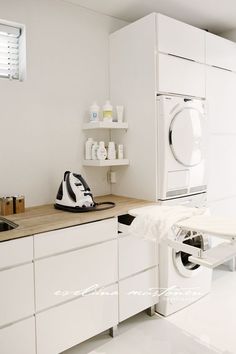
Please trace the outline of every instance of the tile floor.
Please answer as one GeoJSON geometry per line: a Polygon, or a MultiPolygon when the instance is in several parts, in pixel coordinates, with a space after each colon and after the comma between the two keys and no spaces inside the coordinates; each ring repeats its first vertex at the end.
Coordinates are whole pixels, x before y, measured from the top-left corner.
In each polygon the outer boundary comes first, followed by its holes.
{"type": "Polygon", "coordinates": [[[236,272],[231,272],[223,266],[214,271],[212,292],[204,298],[181,311],[166,318],[156,315],[150,318],[144,312],[124,322],[119,325],[119,335],[115,338],[109,337],[107,333],[103,333],[63,353],[66,354],[173,354],[236,354],[236,272]]]}

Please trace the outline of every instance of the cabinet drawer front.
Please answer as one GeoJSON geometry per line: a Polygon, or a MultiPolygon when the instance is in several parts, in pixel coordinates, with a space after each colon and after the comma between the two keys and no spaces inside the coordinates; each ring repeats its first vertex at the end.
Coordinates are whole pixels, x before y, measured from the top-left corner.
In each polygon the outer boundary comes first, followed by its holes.
{"type": "Polygon", "coordinates": [[[137,237],[129,235],[130,236],[125,236],[119,239],[118,243],[119,245],[119,278],[121,279],[126,277],[130,275],[141,271],[154,266],[158,264],[157,250],[157,246],[156,242],[151,240],[145,239],[141,239],[137,237]],[[135,259],[132,258],[135,257],[135,259]]]}
{"type": "Polygon", "coordinates": [[[1,286],[0,299],[0,326],[7,324],[31,315],[34,313],[34,292],[33,269],[33,263],[25,265],[3,271],[0,272],[0,282],[1,286]]]}
{"type": "Polygon", "coordinates": [[[183,94],[198,97],[205,97],[205,69],[204,65],[187,60],[175,57],[170,55],[160,54],[159,57],[158,75],[157,79],[159,92],[173,93],[178,94],[183,94]]]}
{"type": "Polygon", "coordinates": [[[33,237],[26,237],[19,239],[6,241],[0,243],[0,270],[1,268],[10,267],[19,264],[27,262],[32,261],[33,257],[33,237]]]}
{"type": "Polygon", "coordinates": [[[120,282],[119,287],[119,321],[122,321],[146,309],[151,306],[155,305],[158,301],[158,297],[157,293],[158,289],[158,268],[156,267],[152,269],[136,275],[120,282]]]}
{"type": "Polygon", "coordinates": [[[204,63],[205,61],[205,33],[204,31],[192,26],[160,14],[158,14],[157,20],[158,50],[162,52],[172,54],[204,63]]]}
{"type": "Polygon", "coordinates": [[[231,70],[236,71],[236,43],[215,35],[210,33],[206,33],[206,64],[215,66],[231,70]]]}
{"type": "Polygon", "coordinates": [[[37,258],[46,256],[50,255],[85,246],[107,240],[117,237],[117,220],[118,219],[114,218],[104,220],[67,228],[62,229],[40,234],[35,236],[35,257],[37,258]]]}
{"type": "Polygon", "coordinates": [[[32,318],[22,321],[10,326],[4,328],[0,330],[0,352],[3,354],[35,354],[35,320],[32,316],[32,318]]]}
{"type": "Polygon", "coordinates": [[[107,242],[64,254],[37,261],[35,263],[36,304],[36,311],[55,305],[71,298],[80,296],[86,289],[108,285],[114,283],[118,280],[117,262],[117,240],[107,242]]]}
{"type": "Polygon", "coordinates": [[[91,294],[36,315],[37,339],[37,354],[57,354],[117,324],[118,322],[118,313],[117,284],[103,289],[106,295],[98,294],[91,294]]]}

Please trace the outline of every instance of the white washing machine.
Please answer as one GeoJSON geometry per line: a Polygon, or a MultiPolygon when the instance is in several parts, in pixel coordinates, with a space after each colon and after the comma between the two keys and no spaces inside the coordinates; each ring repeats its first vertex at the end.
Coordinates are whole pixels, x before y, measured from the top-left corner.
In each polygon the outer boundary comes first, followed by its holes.
{"type": "MultiPolygon", "coordinates": [[[[212,269],[207,268],[193,263],[189,261],[189,254],[181,251],[177,251],[166,243],[165,241],[160,241],[159,246],[159,302],[156,306],[156,311],[164,316],[170,315],[193,303],[210,292],[212,280],[212,269]]],[[[192,239],[187,239],[189,236],[189,232],[184,232],[174,233],[170,232],[169,237],[170,239],[189,245],[206,250],[211,246],[208,236],[204,235],[199,235],[192,239]]],[[[162,202],[163,205],[183,205],[202,207],[206,206],[206,194],[200,194],[174,200],[162,202]]]]}
{"type": "Polygon", "coordinates": [[[184,97],[182,96],[161,95],[157,97],[157,111],[158,123],[157,121],[158,135],[157,147],[158,153],[158,200],[167,200],[205,192],[207,188],[206,184],[206,157],[207,135],[207,123],[205,111],[205,101],[201,99],[184,97]]]}

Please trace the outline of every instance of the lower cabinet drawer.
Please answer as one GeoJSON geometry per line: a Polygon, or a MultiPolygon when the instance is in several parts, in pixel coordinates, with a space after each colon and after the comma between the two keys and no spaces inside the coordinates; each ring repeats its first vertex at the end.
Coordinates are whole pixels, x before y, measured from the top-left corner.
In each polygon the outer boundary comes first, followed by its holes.
{"type": "Polygon", "coordinates": [[[158,264],[157,248],[157,244],[155,241],[148,239],[140,238],[130,235],[122,237],[118,240],[119,254],[119,278],[122,279],[131,275],[132,274],[139,272],[152,267],[158,264]]]}
{"type": "Polygon", "coordinates": [[[6,241],[7,242],[0,242],[0,268],[10,267],[23,263],[29,262],[33,260],[33,238],[32,236],[30,237],[26,237],[18,239],[6,241]]]}
{"type": "Polygon", "coordinates": [[[108,240],[113,239],[117,237],[117,218],[111,218],[103,220],[80,225],[72,227],[64,228],[60,230],[56,230],[39,234],[34,236],[34,241],[35,259],[39,258],[44,257],[58,253],[67,251],[83,247],[108,240]]]}
{"type": "Polygon", "coordinates": [[[107,242],[64,254],[37,261],[35,263],[35,276],[36,298],[36,311],[39,311],[79,296],[83,293],[94,290],[99,287],[105,286],[114,283],[118,280],[117,251],[117,240],[107,242]]]}
{"type": "Polygon", "coordinates": [[[118,323],[118,285],[113,285],[101,290],[101,293],[97,292],[56,307],[36,315],[37,341],[37,354],[57,354],[95,335],[96,335],[118,323]]]}
{"type": "Polygon", "coordinates": [[[33,268],[33,263],[21,266],[3,271],[0,271],[0,282],[1,286],[0,297],[0,326],[2,326],[24,318],[33,315],[34,311],[34,291],[33,268]]]}
{"type": "Polygon", "coordinates": [[[19,322],[7,327],[0,329],[0,354],[36,354],[35,341],[35,318],[33,317],[26,320],[19,322]]]}
{"type": "Polygon", "coordinates": [[[158,303],[158,266],[149,270],[136,275],[126,279],[120,282],[119,287],[119,322],[124,320],[158,303]]]}

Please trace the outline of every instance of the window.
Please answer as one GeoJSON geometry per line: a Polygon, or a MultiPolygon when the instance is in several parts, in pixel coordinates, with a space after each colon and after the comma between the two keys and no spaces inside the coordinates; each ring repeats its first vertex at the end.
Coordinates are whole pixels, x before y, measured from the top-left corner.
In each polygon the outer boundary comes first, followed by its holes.
{"type": "Polygon", "coordinates": [[[20,47],[21,28],[16,27],[2,24],[0,24],[0,77],[5,78],[19,80],[20,78],[20,50],[19,45],[20,47]]]}

